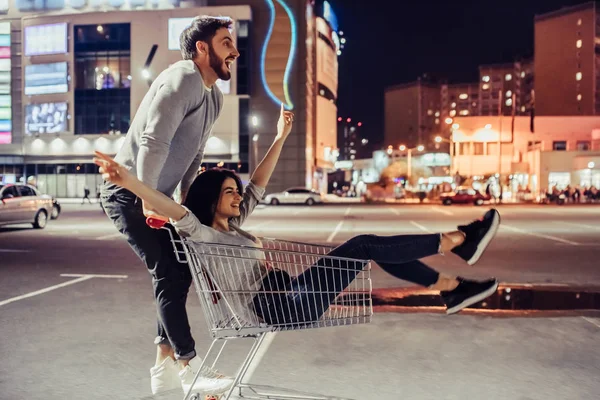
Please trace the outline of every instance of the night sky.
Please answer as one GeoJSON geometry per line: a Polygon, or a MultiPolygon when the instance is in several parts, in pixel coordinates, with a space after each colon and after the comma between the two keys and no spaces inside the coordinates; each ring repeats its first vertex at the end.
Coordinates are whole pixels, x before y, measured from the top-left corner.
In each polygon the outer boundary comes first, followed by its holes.
{"type": "Polygon", "coordinates": [[[517,58],[533,56],[534,16],[569,6],[586,3],[581,0],[457,0],[453,1],[369,0],[329,0],[338,18],[340,29],[348,40],[339,59],[338,111],[340,116],[363,122],[363,135],[376,143],[383,140],[383,102],[384,88],[391,85],[413,81],[425,73],[452,83],[477,82],[479,78],[478,65],[485,64],[511,62],[517,58]]]}

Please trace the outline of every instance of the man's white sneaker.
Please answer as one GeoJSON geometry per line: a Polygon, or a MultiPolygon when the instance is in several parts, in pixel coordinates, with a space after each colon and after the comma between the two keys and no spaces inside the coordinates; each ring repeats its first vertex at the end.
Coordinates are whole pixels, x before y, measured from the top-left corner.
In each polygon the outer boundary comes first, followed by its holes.
{"type": "Polygon", "coordinates": [[[168,356],[160,365],[152,367],[150,370],[151,382],[151,390],[153,395],[163,393],[172,390],[177,389],[181,387],[181,382],[179,378],[179,369],[175,361],[168,356]]]}
{"type": "MultiPolygon", "coordinates": [[[[231,386],[233,382],[233,378],[221,374],[211,368],[204,366],[200,372],[200,375],[196,381],[193,388],[193,393],[198,393],[202,395],[213,394],[221,394],[227,391],[231,386]]],[[[202,361],[199,357],[194,357],[185,368],[180,371],[179,376],[181,380],[181,387],[183,388],[184,394],[187,394],[194,380],[196,372],[197,372],[202,361]]]]}

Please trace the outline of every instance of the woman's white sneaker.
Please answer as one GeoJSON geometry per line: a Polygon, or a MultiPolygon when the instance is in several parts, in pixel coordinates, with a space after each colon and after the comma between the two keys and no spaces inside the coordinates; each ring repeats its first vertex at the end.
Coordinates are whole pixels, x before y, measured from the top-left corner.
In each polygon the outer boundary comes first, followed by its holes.
{"type": "MultiPolygon", "coordinates": [[[[216,395],[224,393],[230,388],[233,383],[233,378],[226,376],[211,368],[204,366],[200,372],[200,375],[194,385],[192,393],[197,393],[203,395],[208,395],[212,394],[216,395]]],[[[195,377],[196,372],[198,371],[202,361],[199,357],[195,357],[190,360],[188,365],[179,372],[180,384],[185,394],[187,394],[191,387],[195,377]]]]}
{"type": "Polygon", "coordinates": [[[176,363],[177,362],[168,356],[160,365],[152,367],[150,370],[151,384],[151,390],[153,395],[163,393],[172,390],[177,389],[181,387],[181,382],[179,376],[179,369],[176,363]]]}

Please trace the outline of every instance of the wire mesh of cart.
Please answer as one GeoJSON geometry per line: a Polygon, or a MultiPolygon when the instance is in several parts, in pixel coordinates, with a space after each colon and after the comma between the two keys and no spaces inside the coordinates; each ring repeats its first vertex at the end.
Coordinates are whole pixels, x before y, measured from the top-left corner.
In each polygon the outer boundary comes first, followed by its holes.
{"type": "MultiPolygon", "coordinates": [[[[260,247],[194,242],[171,235],[178,261],[188,263],[193,276],[193,281],[213,340],[202,363],[215,367],[228,341],[243,338],[251,338],[255,340],[246,358],[235,375],[233,385],[224,398],[274,399],[335,399],[330,397],[247,383],[277,332],[369,323],[373,313],[372,304],[371,263],[367,260],[329,256],[332,247],[306,243],[265,238],[259,238],[260,247]]],[[[214,393],[195,393],[189,392],[184,399],[197,399],[214,393]]]]}

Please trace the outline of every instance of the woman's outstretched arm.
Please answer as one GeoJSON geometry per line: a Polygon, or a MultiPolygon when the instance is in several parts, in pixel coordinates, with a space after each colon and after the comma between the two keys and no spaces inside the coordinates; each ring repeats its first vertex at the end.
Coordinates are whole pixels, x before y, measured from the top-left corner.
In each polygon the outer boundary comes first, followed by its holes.
{"type": "Polygon", "coordinates": [[[99,151],[95,151],[94,163],[99,166],[103,179],[129,190],[152,207],[159,215],[169,218],[175,221],[181,220],[186,214],[186,209],[172,199],[142,182],[127,169],[115,161],[109,156],[99,151]]]}
{"type": "Polygon", "coordinates": [[[263,188],[267,186],[272,174],[279,159],[283,145],[288,136],[292,128],[294,118],[294,114],[289,111],[285,111],[283,104],[281,104],[280,115],[277,127],[277,134],[271,146],[265,155],[263,159],[256,168],[251,177],[251,182],[257,186],[263,188]]]}

